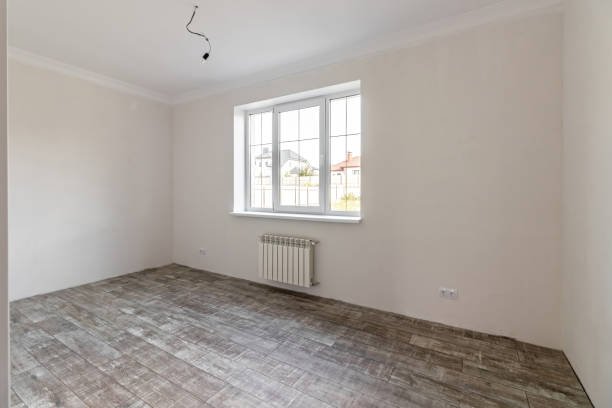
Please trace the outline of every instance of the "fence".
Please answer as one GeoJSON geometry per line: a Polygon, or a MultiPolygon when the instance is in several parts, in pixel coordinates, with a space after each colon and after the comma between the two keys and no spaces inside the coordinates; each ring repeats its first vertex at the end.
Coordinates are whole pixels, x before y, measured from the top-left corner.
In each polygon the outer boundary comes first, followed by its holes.
{"type": "MultiPolygon", "coordinates": [[[[282,177],[280,185],[280,200],[281,206],[300,206],[304,207],[313,206],[319,206],[319,193],[318,176],[305,176],[303,177],[282,177]]],[[[358,182],[347,185],[332,183],[329,190],[330,198],[333,207],[349,197],[354,197],[358,202],[361,192],[360,184],[358,182]]],[[[273,188],[271,184],[251,185],[251,206],[257,208],[272,208],[272,192],[273,188]]]]}

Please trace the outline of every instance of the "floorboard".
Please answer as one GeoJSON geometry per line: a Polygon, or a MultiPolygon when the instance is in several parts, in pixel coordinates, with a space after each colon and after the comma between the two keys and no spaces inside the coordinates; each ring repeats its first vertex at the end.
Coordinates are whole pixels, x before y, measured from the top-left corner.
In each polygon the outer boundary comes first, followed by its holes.
{"type": "Polygon", "coordinates": [[[563,353],[501,337],[475,332],[256,284],[178,265],[169,265],[11,303],[12,407],[118,407],[141,408],[225,407],[454,408],[482,407],[533,408],[575,408],[592,406],[563,353]]]}

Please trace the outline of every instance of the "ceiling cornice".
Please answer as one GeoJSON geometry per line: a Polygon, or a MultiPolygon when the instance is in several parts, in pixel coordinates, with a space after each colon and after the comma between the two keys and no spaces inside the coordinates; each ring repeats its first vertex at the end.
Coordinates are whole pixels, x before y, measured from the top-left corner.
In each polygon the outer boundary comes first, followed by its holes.
{"type": "Polygon", "coordinates": [[[205,88],[187,92],[178,95],[172,99],[172,104],[181,104],[213,95],[298,73],[307,71],[340,62],[413,46],[417,45],[437,37],[448,35],[492,22],[535,15],[562,12],[565,0],[505,0],[491,6],[485,7],[418,27],[399,31],[375,39],[352,49],[336,52],[261,72],[235,80],[225,82],[205,88]]]}
{"type": "Polygon", "coordinates": [[[71,65],[46,57],[31,53],[27,51],[14,47],[8,47],[8,57],[16,61],[29,65],[46,69],[87,81],[105,87],[125,93],[142,97],[167,104],[171,103],[171,99],[169,95],[164,94],[94,72],[71,65]]]}
{"type": "Polygon", "coordinates": [[[504,0],[493,5],[417,27],[399,31],[380,37],[354,48],[328,54],[250,75],[234,80],[223,82],[206,88],[173,95],[162,93],[42,56],[14,47],[8,47],[8,57],[22,63],[47,69],[87,81],[122,92],[169,104],[179,104],[240,88],[329,65],[343,61],[414,46],[434,38],[451,34],[481,25],[497,21],[546,13],[559,12],[563,10],[564,0],[504,0]]]}

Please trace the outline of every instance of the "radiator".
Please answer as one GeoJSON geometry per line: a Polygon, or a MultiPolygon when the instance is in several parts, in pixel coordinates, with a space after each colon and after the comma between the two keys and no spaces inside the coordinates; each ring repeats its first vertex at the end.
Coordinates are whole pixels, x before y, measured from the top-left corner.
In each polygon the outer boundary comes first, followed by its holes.
{"type": "Polygon", "coordinates": [[[310,287],[315,284],[314,277],[314,247],[318,241],[304,238],[285,236],[281,236],[273,234],[265,234],[259,237],[258,248],[258,264],[259,276],[264,279],[294,285],[305,287],[310,287]]]}

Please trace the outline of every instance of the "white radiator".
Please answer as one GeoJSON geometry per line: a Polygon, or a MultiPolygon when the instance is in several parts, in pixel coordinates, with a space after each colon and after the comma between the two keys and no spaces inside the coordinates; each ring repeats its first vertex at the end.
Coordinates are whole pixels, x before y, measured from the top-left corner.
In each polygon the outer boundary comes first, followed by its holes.
{"type": "Polygon", "coordinates": [[[270,234],[265,234],[259,237],[258,250],[259,254],[258,259],[258,264],[259,276],[264,279],[294,285],[305,287],[310,287],[315,284],[314,279],[314,246],[318,243],[310,239],[270,234]]]}

